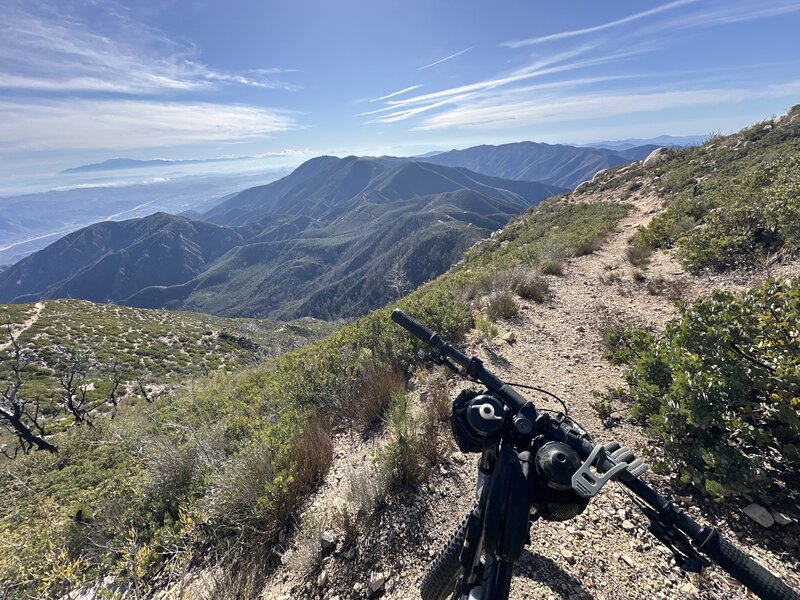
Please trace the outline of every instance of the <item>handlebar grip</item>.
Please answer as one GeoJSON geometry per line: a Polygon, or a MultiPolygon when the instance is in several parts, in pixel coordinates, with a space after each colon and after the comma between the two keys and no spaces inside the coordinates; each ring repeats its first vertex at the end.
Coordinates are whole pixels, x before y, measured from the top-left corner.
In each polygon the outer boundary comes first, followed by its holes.
{"type": "Polygon", "coordinates": [[[721,536],[716,530],[712,530],[704,543],[700,545],[700,549],[717,564],[761,598],[768,600],[800,600],[800,595],[721,536]]]}
{"type": "Polygon", "coordinates": [[[427,344],[431,344],[432,338],[437,334],[418,322],[408,315],[399,309],[395,308],[391,314],[391,319],[396,323],[406,329],[416,337],[427,344]]]}

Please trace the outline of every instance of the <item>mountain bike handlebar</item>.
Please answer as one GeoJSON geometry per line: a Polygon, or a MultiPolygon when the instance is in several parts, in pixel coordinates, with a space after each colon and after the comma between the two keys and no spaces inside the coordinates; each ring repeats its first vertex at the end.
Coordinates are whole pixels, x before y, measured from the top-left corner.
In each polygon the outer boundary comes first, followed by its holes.
{"type": "MultiPolygon", "coordinates": [[[[687,536],[697,549],[761,598],[773,600],[800,600],[800,595],[721,536],[715,528],[701,525],[630,472],[624,470],[615,478],[646,504],[641,507],[652,523],[650,531],[678,555],[688,555],[687,561],[697,554],[686,541],[687,536]]],[[[484,366],[475,356],[471,358],[451,346],[446,340],[399,309],[394,309],[390,318],[445,358],[451,360],[465,369],[467,376],[483,385],[506,405],[512,414],[515,432],[525,435],[541,434],[549,441],[567,443],[584,460],[597,453],[597,448],[588,436],[579,435],[542,413],[537,413],[534,405],[484,366]]],[[[598,472],[607,471],[617,464],[601,452],[596,466],[598,472]]]]}

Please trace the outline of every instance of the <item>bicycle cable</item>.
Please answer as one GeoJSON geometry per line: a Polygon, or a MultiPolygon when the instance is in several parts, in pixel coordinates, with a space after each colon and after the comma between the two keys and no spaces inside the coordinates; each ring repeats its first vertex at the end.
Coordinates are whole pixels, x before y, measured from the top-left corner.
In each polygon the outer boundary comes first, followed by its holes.
{"type": "Polygon", "coordinates": [[[564,416],[569,418],[569,411],[566,402],[559,397],[553,393],[538,387],[515,383],[506,382],[506,385],[519,388],[528,389],[533,391],[537,391],[553,398],[561,404],[564,409],[564,416]]]}

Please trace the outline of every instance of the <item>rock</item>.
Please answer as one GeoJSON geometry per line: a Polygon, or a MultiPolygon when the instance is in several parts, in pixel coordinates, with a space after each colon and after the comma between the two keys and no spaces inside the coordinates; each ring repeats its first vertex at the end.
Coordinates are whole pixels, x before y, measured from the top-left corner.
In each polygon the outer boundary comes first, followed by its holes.
{"type": "Polygon", "coordinates": [[[652,151],[645,159],[643,163],[643,167],[648,167],[652,166],[661,162],[666,158],[666,154],[668,149],[664,147],[660,147],[652,151]]]}
{"type": "Polygon", "coordinates": [[[328,572],[324,569],[320,574],[317,580],[317,585],[319,588],[323,588],[327,585],[328,581],[328,572]]]}
{"type": "Polygon", "coordinates": [[[772,526],[775,522],[775,520],[770,512],[762,506],[756,503],[752,503],[742,510],[749,518],[763,527],[768,528],[772,526]]]}
{"type": "Polygon", "coordinates": [[[771,514],[775,522],[776,523],[781,526],[786,526],[791,524],[796,521],[784,513],[777,511],[772,511],[771,514]]]}
{"type": "Polygon", "coordinates": [[[627,531],[631,531],[635,529],[635,525],[630,521],[626,519],[622,522],[622,526],[623,530],[627,531]]]}
{"type": "Polygon", "coordinates": [[[622,554],[620,557],[621,562],[622,561],[630,567],[635,569],[636,565],[636,564],[633,558],[626,554],[622,554]]]}
{"type": "Polygon", "coordinates": [[[565,561],[573,566],[576,562],[576,560],[574,555],[570,550],[566,549],[562,549],[561,554],[565,561]]]}
{"type": "Polygon", "coordinates": [[[689,596],[695,595],[699,592],[698,588],[690,582],[685,582],[679,589],[682,594],[689,596]]]}
{"type": "Polygon", "coordinates": [[[516,336],[514,332],[510,331],[504,335],[502,339],[508,343],[510,344],[516,341],[516,336]]]}
{"type": "Polygon", "coordinates": [[[278,535],[278,540],[281,544],[285,542],[286,538],[286,532],[282,530],[281,530],[278,535]]]}
{"type": "Polygon", "coordinates": [[[591,180],[591,184],[597,181],[607,170],[608,169],[603,169],[598,171],[594,174],[594,175],[591,180]]]}
{"type": "Polygon", "coordinates": [[[320,542],[322,550],[325,551],[329,551],[336,547],[337,541],[338,541],[336,535],[332,532],[327,530],[322,533],[320,542]]]}
{"type": "Polygon", "coordinates": [[[344,554],[345,559],[350,560],[354,559],[356,553],[355,548],[351,547],[344,554]]]}
{"type": "Polygon", "coordinates": [[[373,595],[383,587],[386,581],[386,577],[384,573],[378,572],[371,572],[370,577],[368,585],[369,595],[373,595]]]}

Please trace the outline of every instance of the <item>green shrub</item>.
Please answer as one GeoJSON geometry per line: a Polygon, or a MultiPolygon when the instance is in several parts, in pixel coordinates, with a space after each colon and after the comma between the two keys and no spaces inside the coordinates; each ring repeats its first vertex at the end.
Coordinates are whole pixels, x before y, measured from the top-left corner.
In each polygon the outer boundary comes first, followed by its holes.
{"type": "Polygon", "coordinates": [[[392,479],[395,485],[403,487],[415,487],[424,481],[427,477],[428,469],[426,463],[426,459],[421,442],[422,428],[420,419],[414,415],[410,399],[406,394],[398,393],[394,397],[387,413],[387,429],[389,440],[379,460],[383,463],[382,467],[392,474],[392,479]]]}
{"type": "Polygon", "coordinates": [[[614,410],[613,405],[611,402],[604,398],[601,397],[589,402],[589,406],[593,409],[595,413],[603,424],[609,423],[613,415],[614,410]]]}
{"type": "Polygon", "coordinates": [[[649,434],[659,441],[665,453],[664,468],[680,472],[682,481],[714,496],[750,491],[792,476],[800,466],[800,308],[800,279],[771,281],[740,296],[717,291],[710,298],[680,307],[680,318],[669,324],[662,335],[654,336],[638,330],[609,337],[615,359],[630,365],[626,376],[634,399],[632,415],[646,422],[649,434]]]}
{"type": "Polygon", "coordinates": [[[750,267],[774,254],[795,253],[800,247],[800,126],[790,123],[766,135],[746,152],[732,152],[724,147],[708,151],[709,161],[688,161],[688,156],[678,155],[669,170],[669,181],[664,181],[662,191],[666,197],[666,208],[635,236],[634,245],[666,248],[677,247],[678,257],[684,267],[693,271],[708,269],[719,271],[750,267]]]}
{"type": "Polygon", "coordinates": [[[480,338],[486,341],[492,340],[499,335],[499,329],[493,322],[479,315],[475,320],[475,326],[480,338]]]}

